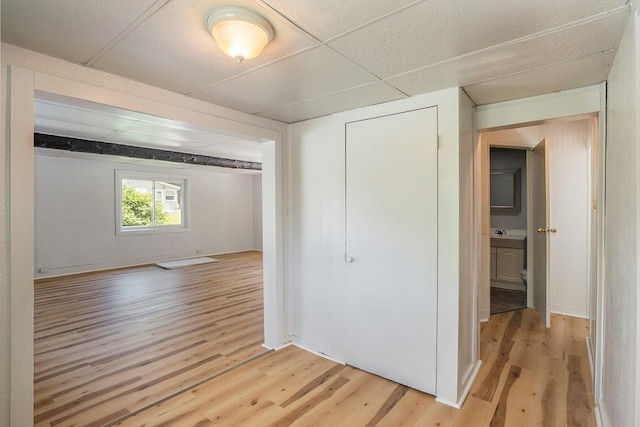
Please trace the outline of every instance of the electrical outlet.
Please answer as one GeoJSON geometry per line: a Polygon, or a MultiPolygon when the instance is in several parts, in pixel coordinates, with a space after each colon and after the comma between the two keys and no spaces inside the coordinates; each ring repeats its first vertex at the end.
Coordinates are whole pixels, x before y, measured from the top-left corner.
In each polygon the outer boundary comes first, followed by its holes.
{"type": "Polygon", "coordinates": [[[202,249],[196,249],[196,254],[202,254],[202,249]]]}

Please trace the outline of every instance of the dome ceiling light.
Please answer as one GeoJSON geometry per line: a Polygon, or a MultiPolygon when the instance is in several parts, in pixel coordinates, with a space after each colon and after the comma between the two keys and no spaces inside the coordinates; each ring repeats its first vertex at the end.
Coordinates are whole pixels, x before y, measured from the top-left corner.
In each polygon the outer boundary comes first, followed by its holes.
{"type": "Polygon", "coordinates": [[[222,51],[229,56],[235,59],[240,63],[247,59],[255,57],[261,53],[264,48],[273,38],[273,29],[270,23],[264,18],[256,13],[249,10],[237,7],[223,7],[214,10],[206,17],[206,26],[222,51]]]}

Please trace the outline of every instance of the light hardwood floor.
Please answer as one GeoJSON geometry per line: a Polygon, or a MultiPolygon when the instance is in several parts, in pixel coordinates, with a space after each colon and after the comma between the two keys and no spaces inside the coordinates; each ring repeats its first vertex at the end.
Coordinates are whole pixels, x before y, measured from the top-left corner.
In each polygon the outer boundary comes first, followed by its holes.
{"type": "Polygon", "coordinates": [[[276,352],[268,352],[259,346],[262,341],[261,255],[254,252],[217,257],[220,263],[169,271],[146,267],[37,282],[36,289],[36,425],[117,426],[452,426],[595,426],[588,359],[584,340],[588,332],[586,320],[553,314],[551,327],[548,331],[532,309],[494,315],[481,329],[481,357],[484,363],[463,408],[458,410],[435,402],[433,397],[351,367],[340,365],[292,346],[276,352]]]}
{"type": "Polygon", "coordinates": [[[262,257],[260,251],[216,256],[220,262],[167,271],[154,265],[41,280],[35,283],[35,426],[102,426],[122,418],[266,352],[263,346],[263,324],[262,257]]]}

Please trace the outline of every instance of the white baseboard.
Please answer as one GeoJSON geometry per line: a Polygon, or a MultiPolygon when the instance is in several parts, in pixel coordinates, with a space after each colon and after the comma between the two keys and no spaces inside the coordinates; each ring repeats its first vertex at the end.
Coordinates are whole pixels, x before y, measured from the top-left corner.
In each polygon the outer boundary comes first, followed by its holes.
{"type": "Polygon", "coordinates": [[[263,343],[262,346],[262,347],[267,349],[270,350],[278,351],[292,345],[292,343],[293,342],[289,341],[277,347],[272,347],[267,345],[263,343]]]}
{"type": "Polygon", "coordinates": [[[293,345],[301,349],[316,355],[340,364],[342,365],[346,365],[345,361],[335,357],[331,355],[329,349],[322,349],[318,346],[301,339],[298,337],[292,336],[292,345],[293,345]]]}
{"type": "Polygon", "coordinates": [[[588,319],[589,317],[587,313],[583,309],[570,307],[554,304],[550,304],[549,309],[551,313],[556,314],[588,319]]]}
{"type": "Polygon", "coordinates": [[[594,382],[595,376],[595,369],[592,350],[593,350],[592,343],[590,339],[590,336],[587,336],[585,340],[586,340],[587,351],[590,368],[592,383],[594,382]]]}
{"type": "Polygon", "coordinates": [[[462,407],[461,406],[458,402],[454,402],[436,397],[436,402],[452,407],[456,409],[460,409],[462,407]]]}
{"type": "Polygon", "coordinates": [[[596,420],[596,423],[597,427],[611,427],[603,402],[601,401],[598,405],[594,407],[594,412],[596,420]]]}
{"type": "Polygon", "coordinates": [[[466,382],[465,382],[463,390],[457,402],[453,402],[445,399],[442,399],[436,396],[436,402],[440,403],[459,409],[461,408],[469,394],[474,381],[480,369],[482,363],[479,359],[472,372],[468,377],[466,382]]]}

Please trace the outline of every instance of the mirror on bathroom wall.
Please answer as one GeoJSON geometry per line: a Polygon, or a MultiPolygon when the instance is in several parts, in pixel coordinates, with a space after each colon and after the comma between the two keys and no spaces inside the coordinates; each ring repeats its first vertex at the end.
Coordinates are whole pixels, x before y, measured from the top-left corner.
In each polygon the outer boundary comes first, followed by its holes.
{"type": "Polygon", "coordinates": [[[521,168],[515,169],[495,169],[490,171],[490,204],[491,212],[498,214],[520,213],[521,209],[521,168]]]}

